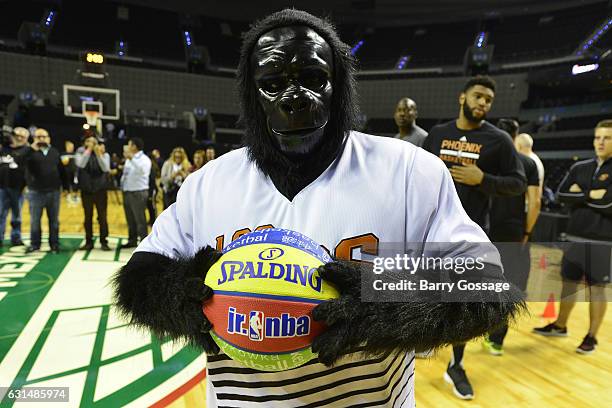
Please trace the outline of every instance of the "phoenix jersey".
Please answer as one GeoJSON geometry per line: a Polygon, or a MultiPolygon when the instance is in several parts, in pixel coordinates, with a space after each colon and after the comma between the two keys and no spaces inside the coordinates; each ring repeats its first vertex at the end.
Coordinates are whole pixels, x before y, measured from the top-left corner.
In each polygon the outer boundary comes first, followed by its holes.
{"type": "MultiPolygon", "coordinates": [[[[197,250],[207,245],[220,249],[244,234],[257,229],[275,227],[299,231],[325,247],[331,254],[343,259],[359,259],[361,246],[376,247],[381,243],[438,242],[487,242],[486,234],[467,216],[461,205],[448,170],[440,160],[424,150],[399,140],[351,132],[346,139],[341,154],[319,177],[290,200],[277,191],[273,183],[249,159],[245,148],[236,150],[210,162],[186,179],[179,192],[177,201],[158,217],[151,233],[136,250],[158,253],[172,258],[193,256],[197,250]]],[[[361,406],[414,407],[414,354],[403,352],[390,354],[377,358],[366,358],[358,351],[344,356],[334,367],[329,368],[313,360],[303,366],[283,372],[264,372],[246,368],[223,354],[208,357],[207,366],[208,390],[207,396],[208,406],[250,407],[254,406],[277,407],[361,406]]]]}
{"type": "Polygon", "coordinates": [[[515,196],[523,193],[526,188],[526,180],[523,167],[509,135],[488,122],[484,121],[480,128],[472,130],[462,130],[457,128],[455,120],[433,127],[425,140],[423,148],[440,157],[448,167],[469,164],[477,165],[485,174],[481,184],[477,186],[471,186],[460,183],[456,183],[457,192],[465,209],[471,218],[482,227],[488,229],[488,215],[491,196],[515,196]]]}

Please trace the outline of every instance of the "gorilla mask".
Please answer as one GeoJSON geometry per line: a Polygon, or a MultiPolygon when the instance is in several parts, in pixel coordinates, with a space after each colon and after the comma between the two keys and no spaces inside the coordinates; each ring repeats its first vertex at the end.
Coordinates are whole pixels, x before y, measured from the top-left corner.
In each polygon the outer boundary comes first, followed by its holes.
{"type": "Polygon", "coordinates": [[[345,138],[354,127],[358,113],[354,76],[354,60],[349,47],[340,40],[332,24],[303,11],[292,9],[284,9],[257,22],[244,35],[237,75],[239,98],[241,109],[239,122],[244,128],[244,144],[247,148],[249,157],[256,165],[260,171],[271,179],[278,191],[290,200],[329,167],[343,149],[345,138]]]}
{"type": "Polygon", "coordinates": [[[329,120],[332,95],[333,55],[330,47],[324,39],[312,29],[306,26],[291,26],[276,28],[264,34],[259,38],[251,55],[251,64],[259,101],[266,115],[268,132],[280,150],[287,155],[307,154],[314,150],[322,138],[329,120]]]}

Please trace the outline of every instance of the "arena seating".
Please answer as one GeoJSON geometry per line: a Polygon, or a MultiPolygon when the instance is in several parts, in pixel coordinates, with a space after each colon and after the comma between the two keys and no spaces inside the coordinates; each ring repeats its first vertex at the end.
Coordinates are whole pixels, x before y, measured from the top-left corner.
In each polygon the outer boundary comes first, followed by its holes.
{"type": "MultiPolygon", "coordinates": [[[[571,54],[603,19],[607,12],[606,4],[601,2],[561,11],[501,18],[497,17],[453,23],[384,27],[369,27],[361,25],[340,25],[341,37],[352,46],[362,39],[365,43],[356,53],[361,69],[393,69],[401,55],[411,56],[406,68],[440,66],[461,66],[467,46],[472,45],[478,31],[489,31],[489,44],[495,45],[494,62],[499,63],[559,57],[571,54]]],[[[142,64],[153,64],[162,60],[181,62],[185,60],[182,32],[188,28],[196,45],[207,46],[213,65],[234,68],[238,61],[241,33],[249,27],[246,23],[193,15],[187,19],[178,13],[130,5],[128,21],[117,19],[117,4],[104,2],[96,4],[96,18],[85,20],[79,17],[87,13],[89,3],[76,0],[64,0],[49,40],[50,45],[65,47],[73,52],[92,48],[107,53],[115,53],[115,42],[123,38],[129,45],[128,55],[143,59],[142,64]]],[[[0,37],[16,39],[21,21],[39,21],[45,10],[41,3],[18,2],[11,6],[11,13],[0,13],[0,37]]],[[[110,63],[134,64],[134,61],[114,61],[110,63]]],[[[600,40],[604,44],[611,41],[609,36],[600,40]]],[[[165,69],[173,69],[173,65],[165,64],[165,69]]]]}
{"type": "Polygon", "coordinates": [[[581,41],[585,39],[603,19],[607,12],[605,3],[597,3],[545,14],[524,15],[485,22],[485,31],[490,32],[489,43],[495,45],[495,60],[499,62],[514,62],[523,60],[553,58],[569,55],[577,48],[581,41]]]}

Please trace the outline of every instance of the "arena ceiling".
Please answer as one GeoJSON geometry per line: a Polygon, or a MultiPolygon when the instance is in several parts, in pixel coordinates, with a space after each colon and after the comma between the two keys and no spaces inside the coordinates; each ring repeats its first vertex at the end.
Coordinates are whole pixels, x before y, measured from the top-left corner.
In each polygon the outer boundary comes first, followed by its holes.
{"type": "Polygon", "coordinates": [[[336,1],[330,0],[286,1],[281,0],[249,1],[219,0],[122,0],[123,4],[131,4],[191,14],[241,21],[251,21],[283,8],[294,6],[321,15],[332,15],[335,22],[344,23],[366,24],[376,26],[403,25],[408,24],[458,21],[477,18],[491,18],[515,15],[538,13],[596,3],[606,3],[610,0],[342,0],[336,1]]]}

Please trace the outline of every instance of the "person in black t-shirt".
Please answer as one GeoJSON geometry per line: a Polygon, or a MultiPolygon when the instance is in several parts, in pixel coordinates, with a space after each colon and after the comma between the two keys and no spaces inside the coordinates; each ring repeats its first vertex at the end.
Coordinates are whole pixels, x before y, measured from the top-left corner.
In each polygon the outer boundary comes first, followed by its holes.
{"type": "MultiPolygon", "coordinates": [[[[488,215],[491,196],[516,196],[524,193],[526,189],[526,180],[524,170],[509,135],[485,120],[487,114],[490,110],[495,96],[496,83],[488,76],[478,76],[468,80],[459,96],[460,111],[458,119],[432,127],[422,147],[441,158],[449,169],[455,183],[458,195],[466,212],[483,230],[488,231],[488,215]]],[[[453,353],[444,378],[453,385],[456,396],[463,399],[472,399],[475,394],[462,365],[465,344],[453,345],[453,353]]]]}
{"type": "Polygon", "coordinates": [[[0,247],[2,247],[5,233],[6,221],[10,210],[11,212],[11,246],[17,246],[24,245],[21,236],[21,211],[24,199],[23,191],[25,186],[25,167],[22,162],[22,158],[29,149],[28,145],[29,131],[22,127],[16,127],[12,132],[7,145],[3,146],[0,155],[0,247]]]}
{"type": "MultiPolygon", "coordinates": [[[[493,241],[506,242],[527,242],[539,215],[541,200],[539,192],[539,177],[536,163],[531,158],[517,151],[518,157],[524,169],[527,182],[527,191],[523,194],[507,197],[493,197],[490,213],[490,228],[489,235],[493,241]]],[[[518,135],[519,124],[514,119],[501,119],[498,123],[498,127],[511,135],[513,141],[518,135]]]]}
{"type": "MultiPolygon", "coordinates": [[[[490,213],[490,229],[489,236],[495,243],[500,253],[506,278],[522,290],[526,290],[530,267],[530,255],[529,246],[518,243],[527,243],[532,230],[540,213],[541,200],[539,186],[538,170],[535,162],[526,155],[519,153],[519,158],[525,170],[528,185],[526,194],[510,197],[493,197],[490,213]]],[[[503,355],[503,342],[508,330],[507,324],[490,334],[483,342],[484,347],[493,355],[503,355]]],[[[511,135],[514,141],[518,135],[519,125],[514,119],[501,119],[497,126],[511,135]]]]}

